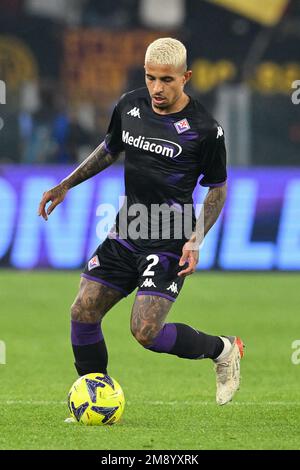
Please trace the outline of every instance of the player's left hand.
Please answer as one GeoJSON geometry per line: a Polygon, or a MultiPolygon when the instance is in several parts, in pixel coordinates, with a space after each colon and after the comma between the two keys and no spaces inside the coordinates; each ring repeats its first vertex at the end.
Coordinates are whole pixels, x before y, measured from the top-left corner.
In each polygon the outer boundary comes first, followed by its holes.
{"type": "Polygon", "coordinates": [[[188,267],[178,273],[178,276],[185,277],[192,274],[196,271],[196,267],[198,263],[199,259],[199,249],[195,249],[195,245],[189,241],[183,246],[182,253],[182,255],[179,262],[179,266],[183,266],[187,263],[188,263],[188,267]]]}

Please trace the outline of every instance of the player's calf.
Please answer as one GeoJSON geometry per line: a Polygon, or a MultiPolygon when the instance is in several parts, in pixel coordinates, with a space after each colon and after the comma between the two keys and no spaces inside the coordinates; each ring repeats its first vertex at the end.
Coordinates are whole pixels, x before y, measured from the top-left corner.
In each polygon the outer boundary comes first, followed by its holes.
{"type": "Polygon", "coordinates": [[[164,323],[173,302],[160,296],[148,295],[136,296],[136,298],[132,313],[131,326],[132,331],[137,340],[146,348],[155,352],[172,354],[182,358],[191,359],[201,359],[208,358],[215,359],[222,351],[224,346],[223,341],[217,336],[208,335],[193,328],[187,325],[179,323],[164,323]]]}
{"type": "Polygon", "coordinates": [[[166,317],[173,303],[162,297],[151,295],[143,295],[141,296],[137,296],[133,306],[131,318],[131,332],[138,342],[145,348],[150,348],[163,330],[166,317]]]}
{"type": "Polygon", "coordinates": [[[107,373],[108,356],[101,326],[101,321],[106,313],[123,295],[118,292],[99,283],[82,278],[78,295],[71,308],[71,338],[73,351],[75,359],[75,366],[79,375],[83,375],[94,372],[98,372],[107,373]]]}

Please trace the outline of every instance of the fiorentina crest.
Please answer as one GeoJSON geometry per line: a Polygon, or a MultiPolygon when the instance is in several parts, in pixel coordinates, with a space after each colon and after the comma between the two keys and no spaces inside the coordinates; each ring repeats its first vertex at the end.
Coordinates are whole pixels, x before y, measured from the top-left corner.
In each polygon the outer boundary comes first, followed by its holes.
{"type": "Polygon", "coordinates": [[[94,256],[88,263],[88,267],[89,271],[99,266],[100,266],[100,264],[98,256],[94,256]]]}
{"type": "Polygon", "coordinates": [[[175,123],[174,124],[174,125],[176,129],[178,134],[181,134],[190,129],[190,126],[186,118],[182,119],[182,120],[175,123]]]}

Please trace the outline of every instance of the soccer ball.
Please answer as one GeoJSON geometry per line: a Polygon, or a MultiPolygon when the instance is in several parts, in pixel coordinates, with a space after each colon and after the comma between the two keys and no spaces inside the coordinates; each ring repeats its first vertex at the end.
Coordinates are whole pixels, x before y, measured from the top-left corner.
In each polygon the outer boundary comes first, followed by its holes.
{"type": "Polygon", "coordinates": [[[87,425],[110,425],[115,423],[120,420],[124,410],[125,402],[124,394],[121,387],[116,380],[109,376],[101,373],[91,373],[79,378],[72,386],[68,395],[68,406],[72,417],[79,423],[87,425]]]}

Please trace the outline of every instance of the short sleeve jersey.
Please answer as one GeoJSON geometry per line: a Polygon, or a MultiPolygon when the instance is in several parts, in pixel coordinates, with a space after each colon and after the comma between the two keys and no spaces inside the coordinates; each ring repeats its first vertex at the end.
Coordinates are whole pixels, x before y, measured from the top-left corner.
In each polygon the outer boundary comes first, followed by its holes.
{"type": "Polygon", "coordinates": [[[134,217],[130,208],[143,207],[148,211],[148,218],[140,217],[140,236],[130,235],[130,229],[126,234],[122,233],[122,238],[126,238],[141,250],[162,250],[180,253],[183,245],[190,235],[185,232],[179,238],[172,227],[169,234],[162,228],[162,215],[156,217],[157,213],[152,209],[159,207],[170,208],[171,221],[175,211],[181,213],[190,211],[193,230],[195,223],[192,194],[198,182],[203,186],[212,187],[225,185],[226,179],[226,153],[223,129],[210,115],[199,102],[191,97],[186,107],[179,112],[165,115],[158,114],[153,109],[147,87],[124,94],[114,109],[105,140],[107,150],[112,154],[125,151],[125,190],[127,198],[126,213],[121,210],[116,220],[116,230],[120,232],[119,227],[121,214],[127,219],[127,228],[137,215],[137,211],[134,217]]]}

